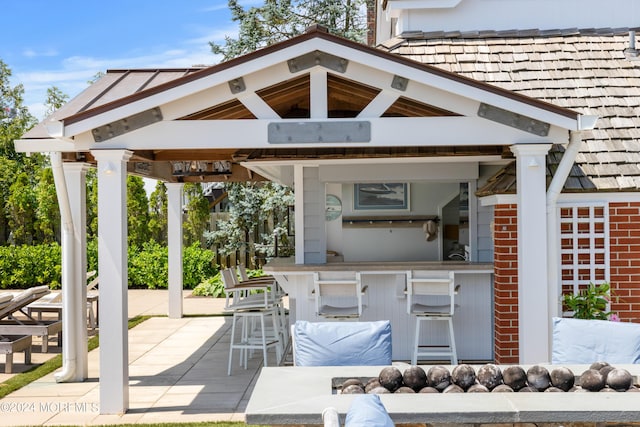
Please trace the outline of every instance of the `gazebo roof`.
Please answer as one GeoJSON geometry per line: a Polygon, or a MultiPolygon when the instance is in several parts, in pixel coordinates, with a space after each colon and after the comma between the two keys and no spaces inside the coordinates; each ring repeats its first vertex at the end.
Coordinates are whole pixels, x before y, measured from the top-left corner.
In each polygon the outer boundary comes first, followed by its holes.
{"type": "Polygon", "coordinates": [[[506,146],[516,143],[566,142],[568,131],[588,126],[594,121],[570,109],[474,79],[440,67],[336,37],[319,27],[313,27],[305,34],[214,66],[177,69],[111,70],[76,97],[26,134],[16,144],[18,151],[63,151],[67,161],[94,162],[91,150],[116,148],[134,151],[128,171],[167,181],[220,181],[261,179],[263,174],[271,179],[284,180],[285,173],[254,166],[260,162],[293,162],[313,159],[334,160],[399,157],[486,156],[494,160],[503,156],[506,146]],[[334,136],[331,132],[354,133],[364,123],[371,127],[371,136],[334,136]],[[330,130],[309,130],[319,124],[330,130]],[[306,140],[309,134],[318,140],[306,140]],[[252,173],[239,165],[251,167],[252,173]]]}

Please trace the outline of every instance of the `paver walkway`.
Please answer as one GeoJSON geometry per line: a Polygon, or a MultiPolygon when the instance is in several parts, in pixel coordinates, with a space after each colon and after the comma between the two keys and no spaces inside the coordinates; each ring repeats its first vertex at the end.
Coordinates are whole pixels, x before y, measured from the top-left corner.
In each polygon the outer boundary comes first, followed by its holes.
{"type": "MultiPolygon", "coordinates": [[[[243,421],[245,408],[262,363],[261,355],[251,358],[247,371],[236,365],[232,376],[227,376],[229,337],[231,318],[219,316],[191,317],[198,314],[207,315],[222,313],[224,301],[219,299],[189,297],[185,291],[184,312],[187,317],[176,319],[154,317],[129,330],[129,346],[130,410],[122,416],[99,414],[99,349],[89,353],[89,379],[82,383],[57,384],[52,373],[42,378],[0,400],[0,426],[33,425],[94,425],[127,423],[213,421],[243,421]]],[[[129,314],[132,318],[136,314],[166,315],[168,292],[159,290],[130,290],[129,295],[129,314]]]]}

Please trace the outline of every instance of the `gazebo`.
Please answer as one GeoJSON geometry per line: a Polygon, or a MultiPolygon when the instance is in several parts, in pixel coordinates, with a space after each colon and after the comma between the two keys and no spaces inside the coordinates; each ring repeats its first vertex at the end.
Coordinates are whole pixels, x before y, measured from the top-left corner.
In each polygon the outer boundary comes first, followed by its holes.
{"type": "MultiPolygon", "coordinates": [[[[520,305],[519,330],[522,363],[549,359],[550,318],[558,313],[553,272],[554,259],[548,247],[556,228],[549,212],[558,194],[547,190],[545,156],[553,143],[567,146],[550,188],[561,188],[573,163],[581,131],[593,128],[596,119],[402,57],[336,37],[315,26],[302,35],[215,66],[189,69],[111,70],[76,97],[14,143],[18,152],[50,152],[63,216],[64,364],[59,381],[82,381],[86,376],[86,358],[83,285],[86,267],[85,204],[85,172],[90,166],[98,169],[100,309],[100,397],[101,414],[122,413],[128,409],[126,175],[131,173],[167,182],[169,205],[169,316],[182,317],[182,268],[181,195],[183,182],[272,180],[295,188],[295,264],[326,264],[325,201],[327,182],[455,181],[477,183],[489,166],[504,165],[515,158],[517,166],[518,285],[520,305]]],[[[473,242],[469,261],[478,261],[478,249],[473,242]]]]}

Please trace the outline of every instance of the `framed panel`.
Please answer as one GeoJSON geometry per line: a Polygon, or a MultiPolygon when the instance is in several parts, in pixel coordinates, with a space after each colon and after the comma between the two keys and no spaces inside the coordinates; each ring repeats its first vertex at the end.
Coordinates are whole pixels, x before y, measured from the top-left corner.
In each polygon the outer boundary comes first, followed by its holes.
{"type": "Polygon", "coordinates": [[[408,183],[364,183],[362,184],[354,184],[354,210],[409,210],[409,187],[408,183]]]}

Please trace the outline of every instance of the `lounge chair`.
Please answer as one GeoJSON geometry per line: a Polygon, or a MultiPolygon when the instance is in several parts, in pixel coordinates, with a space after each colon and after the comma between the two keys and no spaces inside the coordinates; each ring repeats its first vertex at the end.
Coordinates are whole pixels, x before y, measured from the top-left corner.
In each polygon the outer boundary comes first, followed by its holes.
{"type": "Polygon", "coordinates": [[[42,337],[42,353],[48,352],[48,340],[49,336],[57,334],[59,347],[61,344],[61,339],[62,321],[37,320],[30,316],[26,311],[26,307],[30,304],[38,300],[42,297],[50,293],[49,287],[45,285],[27,289],[14,296],[8,303],[0,308],[0,336],[21,335],[37,336],[42,337]]]}
{"type": "MultiPolygon", "coordinates": [[[[9,374],[12,373],[13,367],[13,354],[22,350],[25,354],[25,364],[31,364],[31,351],[32,337],[29,335],[7,335],[5,336],[0,336],[0,353],[5,355],[5,373],[9,374]]],[[[3,309],[9,305],[13,298],[13,294],[9,293],[2,293],[0,296],[0,309],[3,309]]]]}
{"type": "MultiPolygon", "coordinates": [[[[48,312],[57,314],[57,319],[61,321],[62,309],[62,293],[52,293],[28,305],[26,308],[29,317],[36,313],[38,321],[42,321],[42,313],[48,312]]],[[[98,324],[98,294],[95,290],[99,282],[99,277],[95,276],[87,285],[87,311],[88,325],[90,329],[95,330],[98,324]],[[94,311],[94,302],[97,308],[94,311]]],[[[95,275],[95,271],[87,272],[87,279],[95,275]]]]}

